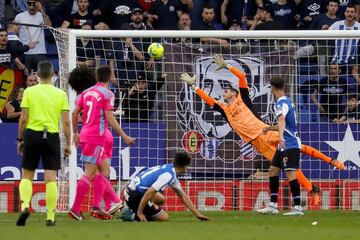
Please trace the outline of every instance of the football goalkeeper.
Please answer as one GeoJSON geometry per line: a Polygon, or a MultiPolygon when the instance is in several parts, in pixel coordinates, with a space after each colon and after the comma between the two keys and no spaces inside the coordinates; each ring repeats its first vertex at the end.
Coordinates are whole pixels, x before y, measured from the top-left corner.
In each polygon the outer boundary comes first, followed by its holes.
{"type": "MultiPolygon", "coordinates": [[[[218,65],[217,71],[218,70],[225,68],[231,71],[239,80],[239,90],[229,86],[225,88],[223,96],[224,102],[217,101],[209,96],[201,89],[194,84],[195,82],[196,76],[191,76],[186,73],[181,74],[181,80],[185,81],[196,93],[200,98],[204,101],[215,111],[220,112],[232,128],[244,141],[252,144],[258,152],[262,154],[267,159],[271,161],[277,149],[279,138],[278,132],[274,131],[267,131],[272,129],[268,124],[264,123],[258,113],[256,112],[249,96],[249,88],[245,77],[245,73],[225,62],[221,56],[215,55],[213,58],[214,63],[218,65]]],[[[325,155],[318,150],[306,145],[301,145],[301,152],[315,158],[318,158],[335,167],[341,170],[344,170],[344,165],[339,161],[331,158],[325,155]]],[[[319,191],[320,191],[319,187],[312,185],[308,179],[304,175],[301,170],[297,170],[297,178],[299,182],[306,190],[313,195],[313,205],[319,205],[320,201],[319,191]]]]}

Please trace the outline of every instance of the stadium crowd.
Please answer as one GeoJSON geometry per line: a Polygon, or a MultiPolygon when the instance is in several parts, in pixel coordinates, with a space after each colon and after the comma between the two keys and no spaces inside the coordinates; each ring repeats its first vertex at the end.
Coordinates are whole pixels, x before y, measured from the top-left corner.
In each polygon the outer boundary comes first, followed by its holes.
{"type": "MultiPolygon", "coordinates": [[[[360,0],[206,0],[107,0],[103,1],[93,0],[8,0],[0,2],[0,63],[8,67],[15,67],[24,71],[24,78],[37,77],[33,74],[39,61],[46,59],[57,61],[53,36],[48,30],[34,25],[43,25],[56,28],[69,28],[89,30],[93,29],[102,30],[110,29],[119,30],[228,30],[236,31],[269,30],[326,30],[330,29],[347,30],[356,30],[360,28],[359,21],[360,0]]],[[[311,92],[309,101],[313,102],[318,109],[321,121],[345,122],[349,106],[345,107],[347,96],[357,102],[357,85],[360,81],[357,55],[358,39],[350,41],[344,40],[333,42],[327,41],[306,41],[298,43],[300,47],[293,56],[306,66],[315,65],[317,69],[315,73],[307,71],[299,73],[307,76],[304,87],[311,92]],[[345,104],[329,114],[327,106],[339,103],[345,104]],[[324,77],[314,85],[308,75],[316,75],[324,77]],[[329,69],[338,68],[336,75],[341,77],[331,77],[327,67],[331,62],[329,69]],[[344,45],[349,51],[337,52],[344,45]],[[322,87],[329,84],[330,88],[322,87]],[[327,91],[331,88],[332,92],[327,91]]],[[[143,88],[147,88],[150,103],[154,101],[154,94],[163,84],[162,79],[155,76],[147,78],[149,69],[159,69],[156,62],[146,54],[148,43],[133,38],[111,43],[102,43],[84,38],[77,41],[77,53],[78,65],[97,66],[99,59],[106,59],[113,70],[112,84],[117,95],[120,91],[125,95],[125,119],[136,121],[140,111],[136,112],[130,106],[142,106],[149,111],[154,107],[153,103],[146,104],[135,101],[133,96],[139,96],[144,93],[135,93],[140,83],[145,82],[143,88]],[[102,52],[97,49],[107,49],[102,52]]],[[[279,50],[274,40],[260,40],[260,49],[253,47],[259,43],[236,39],[204,38],[194,40],[183,38],[173,40],[181,44],[189,45],[198,43],[202,46],[216,46],[224,53],[232,54],[266,52],[279,50]],[[234,49],[235,43],[242,47],[234,49]]],[[[5,122],[9,121],[6,110],[1,119],[5,122]]],[[[147,116],[145,122],[151,117],[147,116]]]]}

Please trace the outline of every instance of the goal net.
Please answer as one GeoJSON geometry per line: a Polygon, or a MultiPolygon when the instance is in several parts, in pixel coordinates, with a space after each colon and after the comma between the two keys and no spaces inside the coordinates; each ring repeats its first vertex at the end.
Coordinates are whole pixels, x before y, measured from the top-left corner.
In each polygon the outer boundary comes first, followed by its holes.
{"type": "MultiPolygon", "coordinates": [[[[212,32],[194,31],[171,31],[167,32],[149,31],[112,31],[60,30],[52,29],[58,46],[61,86],[69,93],[70,105],[74,106],[75,93],[67,86],[67,79],[70,71],[77,66],[84,65],[95,68],[101,64],[112,65],[113,77],[110,88],[116,94],[115,113],[125,132],[136,139],[136,144],[130,147],[115,136],[110,178],[116,190],[120,193],[130,179],[143,169],[171,161],[176,151],[184,150],[192,156],[191,166],[181,180],[183,188],[200,210],[255,210],[269,203],[268,177],[269,161],[262,156],[260,150],[254,148],[251,141],[245,140],[235,133],[220,113],[214,111],[180,80],[181,73],[196,74],[196,84],[215,100],[222,101],[223,89],[230,85],[239,89],[237,77],[225,69],[216,71],[217,66],[211,61],[214,54],[220,54],[228,63],[246,73],[246,79],[249,85],[249,95],[255,110],[267,124],[276,124],[273,109],[274,100],[270,90],[270,79],[276,76],[286,79],[286,94],[291,97],[297,108],[299,134],[303,144],[313,147],[325,155],[344,163],[345,169],[341,171],[322,160],[309,156],[310,152],[301,154],[301,169],[312,184],[320,187],[322,200],[320,206],[313,206],[311,195],[303,186],[301,196],[304,209],[360,209],[359,152],[360,140],[359,129],[356,119],[360,118],[357,84],[359,80],[356,61],[358,57],[356,47],[360,34],[355,31],[308,31],[304,32],[258,31],[216,31],[212,32]],[[165,48],[164,58],[155,60],[149,59],[147,46],[153,42],[160,42],[165,48]],[[351,54],[349,64],[340,61],[341,54],[351,54]],[[354,49],[344,53],[344,48],[354,49]]],[[[77,179],[82,176],[83,166],[79,159],[79,151],[73,153],[62,169],[60,185],[60,208],[66,210],[73,201],[77,179]]],[[[291,192],[283,174],[278,197],[280,208],[287,209],[291,207],[291,192]]],[[[165,209],[174,211],[185,210],[172,191],[165,191],[166,199],[165,209]]],[[[91,192],[83,205],[84,211],[92,206],[91,192]]],[[[243,116],[238,121],[246,121],[247,117],[243,116]]]]}

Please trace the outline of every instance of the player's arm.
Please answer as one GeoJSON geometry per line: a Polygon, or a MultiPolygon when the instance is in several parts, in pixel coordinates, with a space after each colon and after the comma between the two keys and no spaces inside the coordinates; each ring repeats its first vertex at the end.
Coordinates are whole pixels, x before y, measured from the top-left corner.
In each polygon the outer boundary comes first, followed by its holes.
{"type": "Polygon", "coordinates": [[[208,95],[201,89],[195,85],[195,80],[196,76],[195,75],[192,77],[186,73],[182,73],[180,79],[182,80],[188,84],[196,93],[197,95],[211,107],[214,107],[215,101],[216,100],[212,98],[208,95]]]}
{"type": "Polygon", "coordinates": [[[150,187],[145,193],[142,198],[139,205],[137,213],[136,213],[141,222],[145,222],[147,221],[145,216],[143,212],[145,208],[149,201],[153,199],[153,198],[157,192],[157,191],[154,187],[150,187]]]}
{"type": "Polygon", "coordinates": [[[18,131],[17,146],[17,150],[18,154],[22,156],[23,148],[23,139],[24,133],[28,120],[28,109],[26,108],[22,108],[21,115],[19,121],[18,131]]]}
{"type": "Polygon", "coordinates": [[[263,129],[263,133],[265,134],[269,131],[279,131],[279,126],[277,123],[276,125],[270,126],[268,126],[263,129]]]}
{"type": "Polygon", "coordinates": [[[75,106],[75,108],[72,113],[72,121],[73,139],[73,143],[74,143],[76,147],[78,147],[80,140],[78,129],[78,117],[81,112],[82,109],[78,106],[75,106]]]}
{"type": "Polygon", "coordinates": [[[284,137],[285,125],[285,116],[281,114],[281,115],[278,116],[278,123],[279,139],[279,143],[283,148],[285,145],[284,137]]]}
{"type": "Polygon", "coordinates": [[[239,80],[238,84],[240,89],[241,88],[248,88],[248,85],[245,77],[245,73],[241,71],[235,67],[228,63],[225,63],[225,60],[219,55],[215,55],[213,58],[213,62],[218,65],[218,68],[215,70],[217,71],[224,68],[228,69],[231,72],[236,76],[237,76],[239,80]]]}
{"type": "Polygon", "coordinates": [[[113,129],[124,141],[127,145],[130,145],[135,143],[135,138],[133,138],[127,135],[121,128],[119,124],[114,116],[114,114],[112,110],[108,110],[106,111],[105,112],[105,116],[109,124],[113,129]]]}
{"type": "Polygon", "coordinates": [[[200,220],[204,220],[207,221],[212,219],[204,215],[195,207],[190,198],[181,188],[173,188],[175,192],[179,197],[184,205],[200,220]]]}
{"type": "Polygon", "coordinates": [[[70,124],[69,111],[63,111],[61,115],[62,119],[62,126],[64,130],[64,134],[66,139],[66,145],[64,151],[64,155],[67,157],[69,157],[71,153],[71,140],[70,142],[71,136],[71,131],[70,124]]]}

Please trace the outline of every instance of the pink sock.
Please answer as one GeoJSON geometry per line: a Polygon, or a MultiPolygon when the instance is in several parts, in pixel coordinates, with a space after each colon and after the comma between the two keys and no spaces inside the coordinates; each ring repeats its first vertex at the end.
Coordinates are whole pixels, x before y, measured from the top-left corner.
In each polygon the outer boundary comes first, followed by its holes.
{"type": "Polygon", "coordinates": [[[119,197],[117,195],[113,189],[113,188],[109,180],[107,178],[106,180],[106,189],[105,191],[109,198],[111,202],[115,203],[119,203],[120,201],[119,197]]]}
{"type": "Polygon", "coordinates": [[[106,184],[107,180],[103,175],[99,174],[98,174],[95,179],[94,182],[94,193],[93,206],[96,207],[100,208],[100,202],[104,195],[105,190],[106,188],[106,184]]]}
{"type": "Polygon", "coordinates": [[[91,182],[90,181],[89,177],[85,175],[83,175],[79,181],[78,180],[77,186],[75,199],[72,207],[72,211],[73,211],[76,213],[80,213],[80,210],[81,204],[85,196],[89,191],[91,182]]]}
{"type": "Polygon", "coordinates": [[[105,210],[106,212],[110,210],[111,206],[112,203],[110,194],[107,193],[106,190],[105,190],[103,198],[104,200],[105,206],[105,210]]]}

